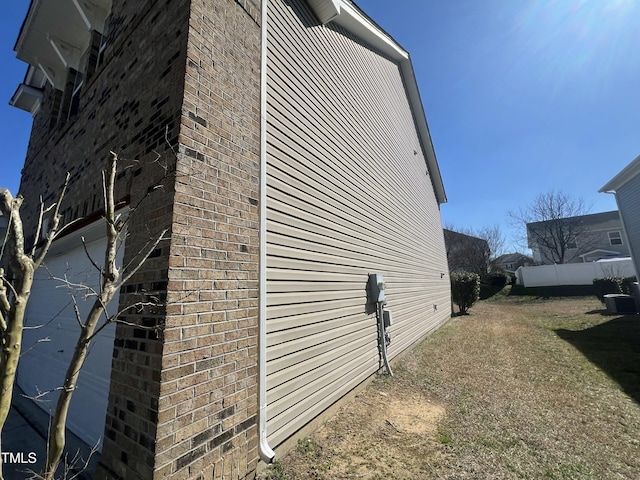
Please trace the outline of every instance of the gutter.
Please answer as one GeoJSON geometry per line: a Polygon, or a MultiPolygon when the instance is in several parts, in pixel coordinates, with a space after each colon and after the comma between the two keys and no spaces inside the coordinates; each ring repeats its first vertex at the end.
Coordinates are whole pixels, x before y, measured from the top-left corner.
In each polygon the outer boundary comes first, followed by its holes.
{"type": "Polygon", "coordinates": [[[275,453],[268,444],[267,435],[267,415],[266,370],[267,357],[266,352],[266,333],[267,329],[266,320],[266,251],[267,245],[266,224],[267,180],[267,143],[266,139],[267,135],[267,6],[268,0],[261,0],[261,94],[260,150],[260,244],[259,249],[260,253],[259,290],[259,329],[258,348],[259,352],[258,379],[258,419],[259,453],[260,459],[267,464],[271,463],[275,457],[275,453]]]}

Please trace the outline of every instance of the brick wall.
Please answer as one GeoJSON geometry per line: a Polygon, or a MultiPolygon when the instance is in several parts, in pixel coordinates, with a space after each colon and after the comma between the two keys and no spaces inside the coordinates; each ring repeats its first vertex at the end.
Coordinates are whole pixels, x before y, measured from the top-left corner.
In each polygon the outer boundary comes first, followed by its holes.
{"type": "Polygon", "coordinates": [[[180,138],[181,154],[178,161],[169,272],[169,292],[160,390],[156,478],[222,478],[236,479],[253,477],[257,459],[257,358],[259,279],[260,80],[260,39],[259,10],[250,2],[193,0],[192,4],[180,138]]]}
{"type": "Polygon", "coordinates": [[[166,301],[166,306],[125,313],[116,331],[104,445],[96,479],[203,478],[228,479],[253,478],[257,461],[257,359],[259,276],[260,80],[260,8],[254,0],[132,1],[114,0],[111,18],[112,28],[104,61],[82,89],[77,113],[61,116],[55,113],[66,94],[49,88],[34,123],[20,189],[26,199],[23,210],[27,229],[35,227],[39,194],[51,203],[57,196],[65,171],[71,172],[71,182],[62,207],[66,222],[101,210],[100,172],[111,149],[121,157],[116,196],[141,207],[133,211],[125,253],[125,264],[164,228],[170,228],[171,239],[160,244],[141,270],[121,290],[120,307],[152,294],[166,301]],[[143,201],[151,187],[164,185],[143,201]],[[175,150],[166,149],[166,136],[175,150]]]}
{"type": "MultiPolygon", "coordinates": [[[[184,72],[184,54],[188,22],[188,0],[169,2],[130,2],[114,0],[112,11],[113,30],[103,63],[83,87],[80,97],[78,113],[69,118],[56,112],[69,109],[57,106],[70,92],[61,92],[47,86],[42,107],[35,117],[19,191],[25,196],[24,213],[26,230],[32,232],[37,216],[36,204],[41,194],[47,202],[55,201],[67,170],[71,175],[71,182],[62,208],[66,222],[101,209],[101,172],[111,149],[121,156],[120,171],[117,187],[119,198],[137,194],[130,189],[140,185],[141,168],[156,157],[153,152],[165,150],[165,128],[169,129],[167,135],[174,145],[177,141],[184,72]]],[[[153,182],[156,178],[143,180],[153,182]]]]}
{"type": "MultiPolygon", "coordinates": [[[[164,188],[153,193],[132,216],[125,254],[125,263],[160,231],[171,226],[173,211],[173,177],[165,175],[175,170],[176,156],[166,149],[166,136],[176,149],[182,107],[189,9],[187,0],[166,2],[132,2],[114,0],[112,12],[113,29],[103,63],[81,91],[78,114],[62,121],[55,113],[57,99],[64,95],[48,86],[41,109],[35,117],[20,190],[26,199],[23,210],[27,232],[33,231],[37,215],[37,199],[41,193],[48,203],[56,199],[66,170],[71,173],[71,182],[62,208],[66,222],[102,209],[101,171],[111,150],[116,151],[121,158],[117,186],[117,198],[130,198],[130,205],[136,205],[146,196],[150,187],[164,182],[164,188]],[[163,154],[159,162],[155,150],[163,154]]],[[[162,308],[124,315],[124,319],[139,326],[118,325],[113,353],[111,386],[102,460],[106,467],[101,470],[116,478],[152,478],[155,461],[155,444],[163,333],[150,328],[156,325],[163,326],[165,313],[162,308]]],[[[166,299],[169,246],[164,241],[121,293],[121,307],[140,299],[140,291],[166,299]]]]}

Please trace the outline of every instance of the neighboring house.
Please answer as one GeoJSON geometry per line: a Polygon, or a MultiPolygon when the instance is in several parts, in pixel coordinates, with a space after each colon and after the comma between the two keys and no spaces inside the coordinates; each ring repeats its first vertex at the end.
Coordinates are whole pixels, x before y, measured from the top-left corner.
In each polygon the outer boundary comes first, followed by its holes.
{"type": "Polygon", "coordinates": [[[514,273],[520,267],[524,266],[533,265],[534,261],[532,257],[519,253],[512,253],[508,254],[505,254],[498,257],[492,261],[492,268],[502,270],[507,273],[514,273]]]}
{"type": "Polygon", "coordinates": [[[444,234],[449,271],[454,272],[470,272],[482,275],[487,273],[489,269],[490,249],[487,241],[483,239],[448,229],[444,229],[444,234]]]}
{"type": "MultiPolygon", "coordinates": [[[[97,278],[80,242],[82,236],[95,259],[105,244],[100,218],[101,170],[111,149],[122,157],[115,191],[131,215],[130,233],[121,251],[124,263],[131,261],[151,237],[168,228],[171,235],[119,293],[119,309],[129,306],[142,292],[166,299],[165,306],[125,312],[93,347],[71,406],[70,427],[89,443],[102,438],[98,479],[252,478],[258,462],[286,450],[321,416],[380,369],[376,316],[367,305],[366,287],[369,273],[384,274],[388,307],[394,313],[389,354],[392,360],[449,319],[450,287],[440,208],[446,197],[408,53],[349,0],[177,0],[169,2],[110,0],[33,0],[16,44],[17,56],[30,66],[11,103],[33,114],[33,127],[21,183],[25,228],[34,232],[40,195],[49,203],[56,199],[65,171],[72,177],[62,208],[65,224],[81,216],[89,219],[55,243],[47,264],[50,272],[90,284],[97,278]]],[[[30,394],[60,385],[62,368],[71,354],[67,339],[77,330],[70,305],[59,298],[66,293],[39,271],[26,317],[30,326],[47,322],[46,331],[28,330],[24,345],[30,346],[45,334],[52,339],[25,350],[17,381],[30,394]]]]}
{"type": "Polygon", "coordinates": [[[601,192],[614,194],[620,214],[623,236],[622,234],[623,241],[628,245],[628,251],[631,255],[635,270],[636,278],[640,280],[640,156],[638,156],[628,165],[604,186],[599,191],[601,192]]]}
{"type": "Polygon", "coordinates": [[[629,255],[628,245],[624,238],[622,225],[618,211],[605,212],[553,220],[529,223],[527,225],[528,247],[532,250],[534,262],[538,264],[571,263],[580,263],[591,262],[606,258],[624,257],[629,255]],[[563,262],[558,260],[563,253],[563,262]],[[555,244],[554,249],[546,245],[555,244]]]}

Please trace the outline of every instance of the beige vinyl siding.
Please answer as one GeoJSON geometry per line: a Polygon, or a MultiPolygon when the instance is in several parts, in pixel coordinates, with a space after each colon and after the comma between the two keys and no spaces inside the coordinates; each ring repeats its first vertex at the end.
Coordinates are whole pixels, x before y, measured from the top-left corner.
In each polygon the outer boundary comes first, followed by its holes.
{"type": "Polygon", "coordinates": [[[450,290],[440,213],[398,64],[380,55],[338,27],[320,26],[303,1],[271,0],[268,14],[267,135],[267,432],[271,446],[277,446],[379,369],[375,315],[367,311],[365,289],[369,273],[382,273],[386,280],[388,307],[393,313],[392,340],[389,353],[393,358],[450,317],[450,290]]]}

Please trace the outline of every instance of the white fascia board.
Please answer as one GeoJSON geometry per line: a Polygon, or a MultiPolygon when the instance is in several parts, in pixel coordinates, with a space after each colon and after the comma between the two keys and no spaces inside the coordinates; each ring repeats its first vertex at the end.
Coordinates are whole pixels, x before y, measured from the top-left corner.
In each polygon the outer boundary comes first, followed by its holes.
{"type": "Polygon", "coordinates": [[[18,86],[18,87],[11,99],[9,103],[12,106],[28,112],[34,115],[39,109],[43,96],[43,90],[23,83],[18,86]]]}
{"type": "MultiPolygon", "coordinates": [[[[33,0],[22,26],[15,45],[16,57],[30,65],[40,67],[50,83],[57,89],[62,90],[65,85],[67,67],[78,69],[80,60],[90,41],[90,31],[87,27],[86,20],[76,6],[70,0],[33,0]]],[[[101,12],[106,16],[106,11],[101,7],[106,0],[96,3],[97,0],[81,0],[92,7],[94,12],[101,12]]]]}
{"type": "Polygon", "coordinates": [[[24,84],[37,88],[43,88],[47,81],[46,77],[40,68],[36,66],[29,65],[27,69],[25,76],[24,84]]]}
{"type": "Polygon", "coordinates": [[[621,188],[626,183],[640,174],[640,156],[638,156],[628,165],[612,179],[598,191],[602,193],[614,192],[621,188]]]}
{"type": "Polygon", "coordinates": [[[55,67],[51,65],[47,65],[38,62],[37,65],[43,73],[49,83],[55,88],[59,90],[64,90],[64,83],[66,75],[66,71],[61,67],[55,67]]]}
{"type": "Polygon", "coordinates": [[[426,160],[432,184],[434,188],[438,202],[442,204],[447,202],[445,189],[429,130],[417,83],[410,58],[406,58],[408,59],[400,64],[403,74],[410,103],[411,104],[420,139],[426,160]]]}
{"type": "Polygon", "coordinates": [[[307,0],[319,19],[327,10],[335,13],[331,21],[360,38],[377,50],[392,59],[398,62],[404,80],[409,101],[416,124],[419,138],[426,161],[428,170],[438,203],[442,204],[447,202],[447,198],[429,130],[416,79],[409,53],[377,25],[367,17],[350,2],[345,0],[307,0]]]}
{"type": "Polygon", "coordinates": [[[391,37],[378,26],[365,16],[349,2],[342,1],[338,10],[339,14],[332,21],[341,26],[363,40],[390,57],[396,60],[409,60],[409,54],[391,37]]]}
{"type": "Polygon", "coordinates": [[[41,5],[41,0],[32,0],[29,9],[21,27],[14,49],[19,54],[24,48],[25,43],[29,36],[29,32],[31,31],[33,23],[35,22],[36,15],[41,5]]]}

